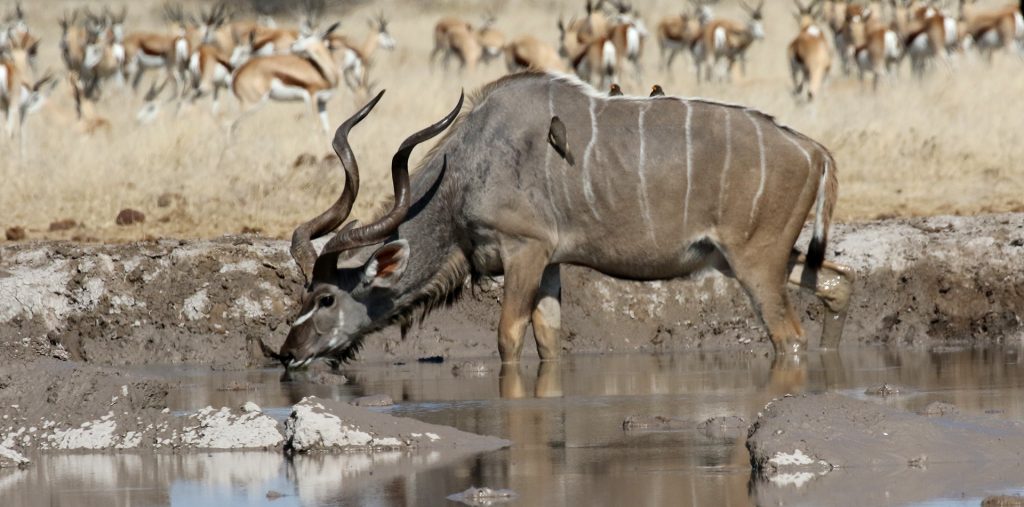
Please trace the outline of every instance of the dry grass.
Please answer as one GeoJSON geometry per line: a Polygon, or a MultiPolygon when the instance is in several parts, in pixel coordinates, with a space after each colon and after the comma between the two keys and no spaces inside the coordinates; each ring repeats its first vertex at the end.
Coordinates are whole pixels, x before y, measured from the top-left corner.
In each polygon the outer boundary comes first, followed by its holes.
{"type": "MultiPolygon", "coordinates": [[[[273,236],[287,236],[296,224],[320,211],[337,196],[342,184],[341,170],[332,164],[292,165],[302,153],[322,157],[331,152],[310,111],[300,104],[271,104],[249,119],[227,151],[223,124],[236,114],[234,99],[226,96],[223,118],[212,118],[207,105],[164,116],[153,125],[138,128],[132,120],[141,100],[126,93],[108,92],[98,108],[114,123],[111,134],[85,138],[75,130],[71,118],[73,105],[67,85],[61,84],[44,110],[29,119],[26,157],[18,158],[16,145],[0,139],[0,228],[25,225],[31,238],[83,236],[109,240],[135,239],[146,236],[209,237],[256,227],[273,236]],[[124,206],[140,209],[149,215],[144,226],[116,227],[113,219],[124,206]],[[73,217],[86,227],[64,232],[47,232],[50,221],[73,217]],[[157,204],[159,195],[177,193],[185,198],[161,209],[157,204]]],[[[624,78],[625,91],[645,95],[651,83],[660,82],[669,93],[707,97],[757,106],[824,143],[834,151],[840,168],[841,197],[837,211],[839,220],[859,220],[877,217],[1024,210],[1024,144],[1017,139],[1024,120],[1016,106],[1024,95],[1024,61],[1005,55],[992,66],[966,58],[952,70],[936,69],[924,84],[913,81],[904,68],[902,80],[883,86],[877,96],[835,71],[818,104],[801,106],[792,99],[784,47],[797,31],[788,2],[770,0],[766,16],[767,38],[752,48],[747,76],[734,84],[697,87],[687,58],[677,60],[673,77],[659,70],[656,42],[650,38],[644,57],[647,73],[642,84],[624,78]]],[[[389,0],[358,7],[343,16],[343,28],[361,37],[367,33],[365,17],[381,8],[390,15],[398,50],[377,56],[372,78],[389,91],[373,115],[353,132],[353,144],[364,172],[363,189],[354,214],[363,217],[390,188],[386,170],[394,149],[405,135],[439,118],[454,104],[460,87],[472,89],[503,74],[502,62],[463,76],[445,76],[427,66],[433,24],[441,14],[459,13],[475,22],[492,1],[440,1],[427,8],[420,2],[389,0]]],[[[533,33],[555,43],[554,15],[579,11],[582,3],[533,1],[506,3],[497,25],[509,35],[533,33]]],[[[62,68],[56,45],[59,35],[55,20],[58,10],[77,2],[27,2],[29,21],[44,38],[41,67],[62,68]]],[[[635,0],[653,34],[658,18],[679,8],[682,2],[635,0]]],[[[363,100],[342,89],[329,106],[333,123],[338,123],[363,100]]],[[[133,1],[128,26],[157,25],[156,19],[133,1]]],[[[719,15],[740,17],[733,1],[720,6],[719,15]]]]}

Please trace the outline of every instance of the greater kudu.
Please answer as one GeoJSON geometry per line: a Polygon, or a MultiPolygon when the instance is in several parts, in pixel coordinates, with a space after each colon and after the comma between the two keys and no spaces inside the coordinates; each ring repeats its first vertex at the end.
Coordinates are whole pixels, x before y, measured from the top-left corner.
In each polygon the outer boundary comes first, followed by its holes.
{"type": "Polygon", "coordinates": [[[343,193],[328,210],[294,230],[291,252],[309,282],[300,311],[278,356],[289,367],[303,366],[319,356],[342,361],[354,356],[366,334],[398,322],[407,327],[418,310],[425,312],[454,299],[468,278],[504,274],[504,295],[498,332],[499,351],[503,362],[519,361],[526,327],[532,320],[540,358],[550,360],[560,355],[560,264],[587,266],[614,277],[636,280],[656,280],[680,277],[711,266],[735,277],[749,294],[779,355],[803,351],[807,342],[786,291],[787,281],[809,288],[825,302],[822,347],[838,346],[854,275],[848,268],[824,261],[828,227],[837,194],[836,166],[827,148],[776,122],[770,116],[744,107],[672,97],[608,97],[576,79],[562,75],[528,72],[507,76],[483,87],[457,121],[462,101],[444,119],[403,141],[391,165],[396,197],[392,209],[369,226],[347,225],[317,254],[310,240],[328,234],[344,222],[358,193],[359,172],[346,136],[376,105],[379,95],[337,129],[333,145],[347,175],[343,193]],[[412,148],[455,124],[428,154],[411,181],[407,166],[412,148]],[[793,248],[812,208],[815,215],[812,240],[806,257],[793,248]]]}

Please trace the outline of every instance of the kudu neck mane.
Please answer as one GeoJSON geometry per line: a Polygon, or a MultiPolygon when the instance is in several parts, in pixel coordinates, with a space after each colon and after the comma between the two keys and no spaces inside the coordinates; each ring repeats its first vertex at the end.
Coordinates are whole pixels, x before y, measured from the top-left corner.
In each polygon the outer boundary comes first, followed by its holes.
{"type": "MultiPolygon", "coordinates": [[[[427,154],[411,178],[412,204],[408,215],[398,229],[397,237],[408,241],[411,249],[408,265],[402,277],[392,290],[395,294],[394,304],[384,319],[367,333],[398,323],[404,334],[417,318],[421,320],[433,310],[452,303],[459,297],[466,280],[471,275],[471,268],[458,237],[453,211],[461,208],[461,196],[458,185],[458,145],[449,142],[461,127],[463,116],[460,116],[439,141],[427,154]]],[[[385,208],[392,207],[389,201],[385,208]]]]}

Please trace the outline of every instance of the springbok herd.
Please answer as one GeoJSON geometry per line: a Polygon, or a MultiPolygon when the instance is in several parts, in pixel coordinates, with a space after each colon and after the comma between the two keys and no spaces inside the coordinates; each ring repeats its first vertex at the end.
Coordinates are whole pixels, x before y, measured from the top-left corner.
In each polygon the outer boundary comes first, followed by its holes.
{"type": "MultiPolygon", "coordinates": [[[[166,103],[182,106],[209,97],[214,114],[218,112],[220,95],[229,89],[238,100],[238,112],[231,115],[230,130],[266,101],[302,100],[313,107],[325,133],[330,128],[326,105],[341,84],[363,98],[371,93],[370,66],[378,49],[393,50],[396,44],[383,13],[370,21],[370,29],[360,37],[340,33],[337,23],[323,27],[324,0],[299,1],[299,26],[281,27],[271,18],[226,2],[192,12],[170,2],[163,7],[164,28],[150,31],[126,27],[126,8],[79,9],[61,14],[59,47],[66,73],[61,80],[37,61],[40,41],[20,4],[9,9],[0,28],[0,109],[5,117],[8,136],[15,137],[23,127],[26,116],[39,109],[59,81],[66,81],[75,104],[76,128],[87,134],[110,129],[110,122],[98,111],[97,100],[106,92],[138,91],[146,74],[154,74],[136,117],[139,123],[151,122],[166,103]]],[[[1024,30],[1020,4],[979,7],[971,0],[949,2],[910,0],[867,1],[793,0],[793,13],[800,27],[784,50],[792,78],[792,92],[803,100],[816,99],[829,76],[856,74],[862,81],[869,77],[875,90],[883,78],[895,78],[904,59],[915,77],[924,79],[931,68],[953,68],[969,52],[990,60],[998,50],[1022,54],[1024,30]]],[[[630,4],[615,0],[588,0],[575,17],[551,19],[552,41],[557,27],[557,48],[535,35],[508,37],[496,27],[496,17],[489,14],[479,26],[457,16],[445,16],[436,22],[428,64],[448,70],[454,58],[461,72],[471,72],[479,65],[503,58],[509,73],[529,68],[573,73],[597,87],[619,94],[619,80],[643,83],[642,55],[652,36],[640,14],[630,4]]],[[[689,55],[698,82],[730,81],[737,70],[745,71],[747,50],[765,36],[764,2],[751,6],[740,0],[747,19],[739,20],[715,16],[718,0],[692,0],[685,10],[660,18],[655,31],[662,69],[670,73],[679,54],[689,55]]]]}

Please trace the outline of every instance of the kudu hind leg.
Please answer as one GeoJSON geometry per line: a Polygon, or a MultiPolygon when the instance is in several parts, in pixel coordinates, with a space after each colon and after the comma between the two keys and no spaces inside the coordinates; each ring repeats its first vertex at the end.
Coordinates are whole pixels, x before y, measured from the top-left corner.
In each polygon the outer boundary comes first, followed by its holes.
{"type": "Polygon", "coordinates": [[[499,354],[503,363],[515,363],[519,361],[522,352],[524,335],[531,318],[531,312],[537,300],[543,274],[548,262],[548,254],[537,245],[528,245],[518,249],[509,255],[503,255],[503,262],[505,271],[503,300],[498,332],[499,354]]]}
{"type": "Polygon", "coordinates": [[[776,267],[764,264],[765,255],[760,255],[747,260],[730,259],[729,265],[738,280],[749,296],[754,307],[768,331],[776,354],[790,354],[803,352],[806,348],[806,340],[798,318],[788,298],[785,281],[785,266],[776,267]]]}
{"type": "Polygon", "coordinates": [[[535,297],[535,304],[532,315],[532,321],[538,353],[541,360],[557,360],[560,354],[561,312],[560,308],[561,288],[559,265],[549,265],[544,270],[540,286],[535,297]]]}
{"type": "Polygon", "coordinates": [[[815,273],[805,269],[805,258],[802,254],[795,258],[794,265],[789,277],[790,282],[812,291],[823,303],[824,313],[822,334],[819,347],[823,349],[838,349],[847,315],[850,297],[856,276],[854,270],[849,267],[825,261],[820,269],[815,273]]]}

